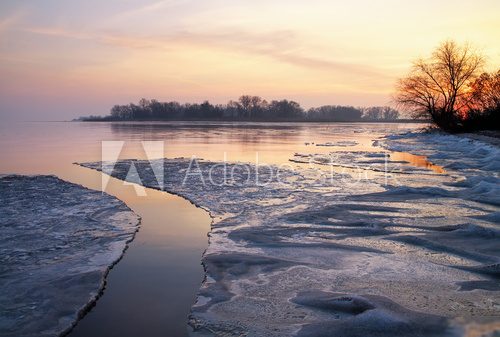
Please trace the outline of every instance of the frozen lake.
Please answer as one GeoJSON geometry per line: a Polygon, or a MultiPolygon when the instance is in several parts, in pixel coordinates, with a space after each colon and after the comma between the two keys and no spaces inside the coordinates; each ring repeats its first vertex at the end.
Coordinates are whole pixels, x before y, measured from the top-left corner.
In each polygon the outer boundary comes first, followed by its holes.
{"type": "MultiPolygon", "coordinates": [[[[321,335],[334,328],[343,331],[353,326],[373,327],[376,322],[406,322],[405,329],[452,334],[465,322],[482,327],[497,323],[498,297],[495,286],[498,238],[497,175],[479,160],[484,157],[495,163],[497,152],[478,149],[466,142],[460,147],[473,158],[460,164],[457,139],[442,139],[440,148],[431,139],[391,138],[373,142],[381,137],[416,129],[417,124],[270,124],[265,126],[248,123],[20,123],[0,126],[1,156],[0,173],[55,174],[63,179],[100,190],[101,176],[97,171],[77,166],[72,163],[101,162],[101,141],[125,141],[120,158],[146,159],[140,141],[164,141],[166,158],[203,158],[202,170],[225,161],[281,165],[286,182],[270,194],[251,189],[205,190],[198,185],[180,189],[181,172],[190,162],[186,159],[170,160],[165,163],[173,175],[166,175],[167,189],[209,209],[214,219],[211,243],[204,260],[209,276],[198,294],[203,275],[200,260],[207,243],[210,220],[208,214],[180,197],[149,189],[144,197],[137,196],[133,187],[112,179],[107,192],[122,200],[143,219],[140,231],[122,260],[110,273],[106,290],[94,309],[78,324],[72,336],[106,335],[135,336],[138,332],[150,336],[181,336],[187,334],[186,321],[191,307],[198,297],[191,323],[201,334],[208,329],[232,335],[248,331],[258,335],[288,334],[321,335]],[[329,185],[315,184],[322,174],[336,179],[329,185]],[[468,233],[472,236],[473,247],[462,237],[468,233]],[[432,163],[422,156],[411,156],[408,152],[430,156],[432,163]],[[258,329],[251,324],[256,321],[263,322],[258,329]],[[368,311],[372,316],[352,314],[368,311]],[[429,281],[434,275],[440,282],[429,281]]],[[[137,165],[145,186],[156,187],[149,170],[137,165]]],[[[113,176],[124,180],[130,163],[122,160],[113,176]]]]}

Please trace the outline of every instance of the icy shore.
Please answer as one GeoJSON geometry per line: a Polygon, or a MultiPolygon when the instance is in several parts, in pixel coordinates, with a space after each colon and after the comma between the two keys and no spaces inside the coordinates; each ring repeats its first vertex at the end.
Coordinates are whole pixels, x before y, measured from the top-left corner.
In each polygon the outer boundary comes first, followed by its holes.
{"type": "Polygon", "coordinates": [[[125,204],[111,196],[63,181],[53,176],[27,176],[5,175],[0,177],[0,313],[0,335],[21,337],[28,336],[58,336],[69,330],[77,320],[97,298],[104,285],[104,278],[111,266],[119,260],[138,227],[139,219],[125,204]]]}
{"type": "MultiPolygon", "coordinates": [[[[297,169],[282,169],[249,165],[180,159],[164,159],[151,162],[126,160],[115,163],[89,163],[81,165],[98,170],[105,168],[115,177],[159,189],[155,176],[155,165],[164,167],[164,190],[177,194],[210,211],[213,221],[209,247],[202,260],[207,274],[189,320],[195,335],[254,336],[470,336],[491,336],[500,329],[500,245],[499,204],[497,199],[499,150],[477,142],[439,135],[407,134],[380,139],[377,144],[391,150],[424,154],[447,169],[447,174],[435,174],[405,165],[404,172],[394,171],[387,175],[380,172],[360,181],[346,174],[317,170],[306,165],[297,169]],[[128,174],[131,164],[136,168],[137,176],[128,174]]],[[[349,159],[355,167],[375,155],[351,155],[349,159]]]]}
{"type": "Polygon", "coordinates": [[[416,152],[426,156],[432,161],[442,166],[451,173],[459,176],[459,181],[451,186],[461,187],[461,193],[459,197],[489,203],[500,207],[500,147],[466,137],[457,136],[436,132],[422,132],[388,136],[377,144],[393,151],[416,152]]]}

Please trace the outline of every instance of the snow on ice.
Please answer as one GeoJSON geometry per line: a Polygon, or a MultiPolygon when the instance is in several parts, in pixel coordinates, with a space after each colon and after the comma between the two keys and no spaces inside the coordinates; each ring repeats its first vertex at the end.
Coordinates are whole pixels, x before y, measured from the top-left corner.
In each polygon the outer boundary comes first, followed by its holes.
{"type": "Polygon", "coordinates": [[[28,176],[6,175],[0,177],[0,312],[0,336],[58,336],[67,331],[74,325],[78,318],[96,299],[104,284],[104,278],[110,267],[120,259],[128,242],[133,238],[139,223],[138,217],[120,201],[111,196],[63,181],[53,176],[28,176]]]}
{"type": "Polygon", "coordinates": [[[213,219],[208,248],[202,259],[207,274],[189,320],[196,336],[214,335],[235,336],[420,336],[491,335],[500,328],[500,296],[498,292],[500,273],[499,191],[498,172],[500,157],[498,148],[464,138],[430,133],[416,133],[386,137],[375,144],[391,151],[405,151],[425,156],[446,169],[444,175],[403,164],[404,170],[392,172],[389,177],[379,170],[382,164],[380,154],[343,152],[338,159],[345,165],[375,164],[374,174],[360,181],[348,175],[304,165],[293,170],[271,166],[257,167],[240,163],[220,163],[184,158],[159,160],[155,162],[124,160],[114,163],[86,163],[86,167],[102,171],[102,165],[114,165],[113,176],[125,180],[132,164],[137,170],[138,177],[145,186],[159,188],[150,165],[165,165],[164,190],[181,195],[209,211],[213,219]]]}

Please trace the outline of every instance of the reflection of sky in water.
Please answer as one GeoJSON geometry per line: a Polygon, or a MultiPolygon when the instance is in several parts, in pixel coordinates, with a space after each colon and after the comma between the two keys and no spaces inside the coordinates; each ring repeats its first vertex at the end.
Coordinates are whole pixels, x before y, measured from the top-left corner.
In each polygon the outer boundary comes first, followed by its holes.
{"type": "MultiPolygon", "coordinates": [[[[254,162],[257,151],[261,163],[286,164],[295,153],[322,154],[344,151],[384,152],[382,148],[372,148],[372,141],[386,134],[415,128],[419,125],[375,124],[274,124],[270,126],[255,124],[236,125],[229,123],[208,127],[202,123],[154,123],[146,124],[68,123],[26,123],[0,127],[1,155],[0,172],[39,173],[55,173],[63,178],[95,188],[101,186],[99,173],[72,165],[76,161],[80,162],[99,161],[101,157],[101,141],[118,140],[127,141],[120,158],[145,158],[139,142],[143,140],[165,140],[165,156],[170,158],[195,156],[216,161],[222,160],[225,152],[228,160],[254,162]],[[315,145],[339,142],[356,141],[355,146],[317,146],[315,145]]],[[[398,194],[384,194],[352,200],[352,204],[339,204],[332,196],[338,193],[326,187],[324,191],[311,186],[310,191],[303,190],[304,195],[316,193],[317,200],[310,207],[320,206],[329,199],[335,207],[326,213],[312,213],[328,220],[331,231],[320,230],[325,224],[313,226],[300,218],[268,237],[278,239],[277,244],[332,243],[341,239],[343,244],[366,250],[357,261],[352,252],[329,251],[355,263],[350,269],[356,279],[352,286],[360,288],[365,280],[372,289],[378,287],[382,292],[395,293],[409,306],[418,305],[440,313],[448,311],[449,300],[438,301],[439,308],[427,306],[427,297],[419,297],[417,303],[411,296],[421,294],[414,289],[413,278],[425,281],[448,265],[474,265],[478,263],[476,249],[487,250],[481,233],[474,227],[459,227],[466,217],[477,219],[491,208],[458,199],[420,196],[417,200],[403,190],[398,194]],[[391,288],[391,282],[404,270],[412,277],[400,290],[391,288]],[[387,254],[378,254],[372,249],[384,250],[387,254]],[[353,205],[363,206],[363,201],[365,209],[356,209],[353,205]],[[358,226],[360,218],[367,221],[358,226]],[[456,227],[441,228],[448,224],[456,227]]],[[[119,181],[113,180],[111,192],[124,200],[143,217],[143,226],[132,246],[129,257],[117,266],[117,274],[121,267],[123,280],[145,262],[166,262],[168,267],[199,266],[200,251],[193,251],[206,244],[206,217],[183,200],[165,196],[159,192],[154,192],[142,199],[123,187],[119,181]],[[158,258],[157,251],[150,251],[151,247],[162,248],[165,257],[158,258]]],[[[254,222],[264,215],[273,215],[269,210],[288,206],[289,199],[268,197],[245,205],[256,210],[254,222]]],[[[404,161],[422,168],[439,170],[422,157],[399,153],[391,153],[393,161],[404,161]]],[[[244,238],[258,237],[247,226],[251,218],[243,217],[231,231],[244,238]]],[[[437,278],[447,276],[452,281],[473,278],[464,271],[449,268],[437,278]]],[[[435,186],[447,179],[447,175],[434,175],[428,177],[427,186],[435,186]]],[[[435,284],[418,284],[423,294],[436,294],[435,284]]],[[[443,283],[439,293],[447,298],[457,287],[443,283]]],[[[404,185],[409,186],[422,176],[404,175],[400,180],[404,185]]],[[[467,303],[477,295],[459,292],[460,299],[457,303],[467,303]]],[[[139,295],[132,297],[136,305],[128,306],[145,310],[139,295]]],[[[221,204],[226,208],[242,200],[231,195],[231,199],[221,204]]],[[[358,185],[358,192],[370,192],[371,185],[358,185]]],[[[299,211],[306,197],[291,205],[299,211]]],[[[218,197],[200,192],[199,200],[218,197]]],[[[200,280],[201,272],[200,268],[189,272],[200,280]]],[[[218,223],[230,215],[221,211],[218,223]]],[[[474,220],[485,228],[490,226],[486,221],[474,220]]],[[[220,231],[212,234],[212,240],[222,235],[220,231]]],[[[118,291],[114,298],[128,298],[118,291]]],[[[164,290],[170,286],[161,280],[160,285],[164,290]]],[[[273,226],[283,225],[282,221],[272,221],[273,226]]],[[[110,284],[109,293],[118,289],[110,284]]],[[[328,261],[337,261],[333,255],[328,261]]],[[[327,284],[318,275],[320,283],[327,284]]],[[[344,290],[351,291],[349,283],[344,290]]],[[[328,272],[339,271],[331,267],[328,272]]],[[[178,294],[180,288],[173,287],[178,294]]],[[[238,189],[235,193],[246,192],[238,189]]]]}
{"type": "Polygon", "coordinates": [[[443,167],[433,164],[427,160],[426,156],[421,156],[403,152],[393,152],[390,154],[391,160],[398,161],[402,161],[407,162],[415,166],[420,167],[426,168],[440,174],[445,173],[445,171],[443,167]]]}
{"type": "Polygon", "coordinates": [[[144,140],[165,141],[165,156],[170,158],[195,156],[209,160],[222,161],[226,152],[227,161],[236,161],[255,162],[257,152],[259,162],[271,164],[285,164],[296,152],[319,153],[329,153],[333,148],[310,145],[305,143],[323,143],[339,141],[355,141],[359,144],[347,149],[355,151],[373,150],[372,140],[385,134],[418,128],[419,124],[353,124],[279,123],[267,125],[247,123],[243,124],[227,123],[220,124],[198,123],[80,123],[54,122],[56,123],[21,123],[1,124],[0,129],[1,155],[0,172],[37,173],[50,173],[63,174],[72,162],[95,161],[101,159],[101,141],[121,140],[126,142],[120,158],[146,158],[139,142],[144,140]]]}
{"type": "MultiPolygon", "coordinates": [[[[99,190],[101,186],[101,177],[98,172],[73,165],[74,162],[101,161],[101,141],[126,141],[119,158],[146,158],[141,142],[145,140],[164,141],[166,158],[195,156],[216,161],[224,160],[224,152],[228,161],[238,161],[255,162],[257,152],[260,164],[287,164],[296,151],[328,152],[332,149],[304,144],[308,142],[331,142],[339,140],[355,140],[360,144],[355,148],[362,149],[370,147],[372,139],[385,133],[387,128],[396,131],[402,127],[395,125],[362,125],[275,124],[271,127],[259,124],[246,124],[243,128],[231,123],[208,127],[202,123],[160,123],[138,124],[78,123],[55,122],[51,123],[1,123],[0,128],[0,173],[55,174],[63,179],[99,190]]],[[[201,253],[206,247],[210,220],[206,213],[180,198],[148,189],[146,197],[138,197],[132,185],[126,186],[119,180],[111,179],[105,191],[126,202],[142,219],[141,228],[122,261],[110,273],[106,292],[97,305],[72,333],[73,337],[91,335],[109,335],[134,336],[145,333],[149,336],[163,335],[166,323],[170,332],[180,336],[185,329],[185,319],[204,274],[200,264],[201,253]],[[140,323],[141,331],[136,331],[135,317],[138,313],[144,318],[140,323]],[[115,308],[128,308],[127,314],[115,308]],[[102,324],[102,322],[122,322],[119,324],[102,324]],[[148,300],[153,292],[156,301],[148,300]]],[[[267,200],[267,207],[275,206],[286,200],[267,200]]]]}

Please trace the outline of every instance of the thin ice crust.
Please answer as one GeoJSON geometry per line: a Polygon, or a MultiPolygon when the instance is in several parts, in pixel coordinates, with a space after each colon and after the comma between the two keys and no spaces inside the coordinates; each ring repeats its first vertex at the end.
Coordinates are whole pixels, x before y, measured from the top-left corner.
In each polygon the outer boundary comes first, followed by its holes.
{"type": "Polygon", "coordinates": [[[96,299],[104,286],[104,279],[110,267],[120,259],[128,242],[132,240],[139,224],[139,218],[122,202],[111,196],[63,181],[53,176],[22,176],[13,175],[0,177],[0,275],[0,312],[0,336],[57,336],[67,332],[96,299]]]}
{"type": "MultiPolygon", "coordinates": [[[[483,146],[467,141],[460,144],[462,152],[452,145],[458,138],[443,146],[432,147],[431,141],[426,143],[425,153],[448,170],[446,174],[421,174],[421,168],[404,174],[375,175],[360,182],[343,174],[334,173],[333,180],[323,170],[311,170],[306,165],[295,170],[280,170],[279,180],[271,178],[269,167],[243,169],[240,163],[219,163],[186,159],[163,159],[151,162],[126,160],[115,163],[112,175],[122,180],[140,181],[148,187],[159,188],[151,166],[164,166],[164,190],[177,194],[210,211],[213,221],[209,247],[203,258],[206,276],[189,320],[196,336],[436,336],[459,335],[472,329],[489,333],[499,328],[500,296],[494,285],[498,280],[498,263],[500,255],[498,216],[500,210],[489,188],[477,189],[467,183],[474,179],[488,181],[499,178],[485,167],[465,170],[454,168],[437,159],[452,157],[456,165],[463,164],[471,150],[483,146]],[[138,177],[128,175],[131,164],[135,166],[138,177]],[[223,185],[225,172],[235,172],[223,185]],[[256,181],[269,183],[259,187],[256,181]]],[[[406,135],[400,137],[416,150],[420,144],[419,136],[406,135]]],[[[111,163],[90,163],[83,166],[99,170],[111,163]]],[[[498,159],[498,150],[488,149],[488,155],[498,159]]],[[[396,147],[398,140],[394,136],[386,147],[396,147]]]]}

